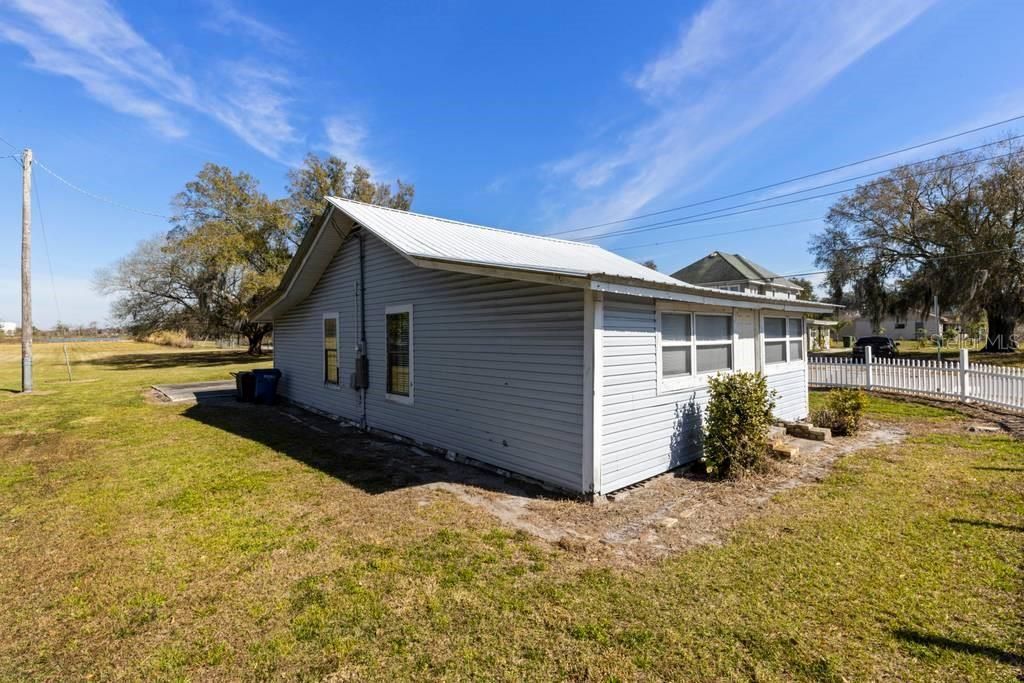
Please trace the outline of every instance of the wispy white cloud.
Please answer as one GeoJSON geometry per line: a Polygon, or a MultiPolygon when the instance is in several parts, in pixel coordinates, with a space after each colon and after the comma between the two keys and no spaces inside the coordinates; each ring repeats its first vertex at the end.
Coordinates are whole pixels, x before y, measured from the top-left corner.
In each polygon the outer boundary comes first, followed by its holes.
{"type": "Polygon", "coordinates": [[[352,114],[329,116],[324,121],[324,128],[326,139],[325,149],[330,153],[352,164],[360,165],[372,171],[377,170],[374,165],[367,157],[365,151],[365,144],[368,137],[368,129],[361,120],[352,114]]]}
{"type": "Polygon", "coordinates": [[[214,0],[210,3],[211,15],[208,21],[204,22],[204,28],[226,35],[240,35],[254,39],[265,47],[274,50],[288,50],[294,46],[294,42],[287,34],[265,22],[261,21],[248,12],[241,9],[229,0],[214,0]]]}
{"type": "MultiPolygon", "coordinates": [[[[200,84],[139,34],[107,0],[10,0],[8,12],[0,12],[0,38],[27,50],[34,68],[77,80],[91,97],[114,110],[144,120],[162,134],[175,139],[187,135],[189,111],[211,117],[261,153],[278,160],[284,160],[288,147],[300,142],[289,110],[291,79],[283,67],[256,61],[218,62],[201,75],[200,84]]],[[[246,21],[245,15],[233,16],[233,7],[225,4],[222,9],[230,19],[268,40],[276,37],[254,20],[246,21]]]]}
{"type": "Polygon", "coordinates": [[[566,226],[585,224],[634,214],[665,194],[705,177],[695,171],[736,141],[824,86],[875,46],[906,26],[930,6],[932,0],[902,0],[884,3],[862,0],[838,4],[789,2],[782,0],[750,3],[739,0],[713,0],[682,29],[676,42],[628,80],[651,107],[651,115],[637,126],[618,133],[612,143],[583,151],[547,166],[548,173],[569,178],[574,186],[572,204],[583,205],[563,219],[566,226]]]}
{"type": "Polygon", "coordinates": [[[221,98],[212,101],[206,105],[206,110],[253,148],[272,158],[281,160],[288,146],[301,141],[291,121],[288,107],[290,100],[287,94],[290,79],[286,73],[251,63],[240,62],[227,64],[222,67],[223,80],[227,85],[221,98]]]}

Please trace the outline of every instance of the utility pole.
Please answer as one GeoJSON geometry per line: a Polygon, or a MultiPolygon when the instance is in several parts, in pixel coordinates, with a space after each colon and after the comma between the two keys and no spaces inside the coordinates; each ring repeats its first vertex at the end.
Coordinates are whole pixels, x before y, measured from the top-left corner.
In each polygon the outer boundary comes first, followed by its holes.
{"type": "Polygon", "coordinates": [[[23,168],[22,243],[21,277],[22,281],[22,317],[21,321],[22,351],[22,393],[29,393],[33,390],[32,371],[32,315],[31,306],[32,302],[31,293],[31,184],[32,152],[31,148],[26,148],[22,156],[23,168]]]}

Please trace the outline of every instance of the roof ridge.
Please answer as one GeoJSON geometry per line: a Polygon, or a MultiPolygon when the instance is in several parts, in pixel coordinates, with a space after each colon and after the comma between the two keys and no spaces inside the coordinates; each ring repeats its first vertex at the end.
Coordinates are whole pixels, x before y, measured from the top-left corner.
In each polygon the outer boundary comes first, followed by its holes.
{"type": "Polygon", "coordinates": [[[499,228],[425,214],[364,202],[357,200],[328,195],[327,198],[345,202],[350,202],[372,208],[410,215],[478,229],[498,232],[547,241],[582,246],[604,250],[600,245],[533,234],[506,228],[499,228]]]}

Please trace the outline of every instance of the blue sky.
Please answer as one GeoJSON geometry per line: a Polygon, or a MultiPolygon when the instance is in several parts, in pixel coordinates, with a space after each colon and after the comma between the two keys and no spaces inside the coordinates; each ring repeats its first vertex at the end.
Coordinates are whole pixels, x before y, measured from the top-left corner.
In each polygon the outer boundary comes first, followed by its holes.
{"type": "MultiPolygon", "coordinates": [[[[369,166],[379,177],[415,183],[415,211],[545,234],[702,200],[800,175],[1024,113],[1024,88],[1017,68],[1024,62],[1024,4],[1013,0],[914,0],[819,2],[723,0],[647,3],[630,12],[622,2],[245,3],[228,0],[135,3],[94,0],[8,0],[0,5],[0,136],[20,147],[31,146],[39,160],[71,182],[94,193],[152,213],[167,214],[169,198],[209,160],[254,173],[273,197],[283,193],[286,171],[308,151],[334,153],[369,166]]],[[[108,303],[91,290],[92,275],[168,224],[79,194],[38,168],[36,174],[56,289],[55,303],[37,212],[34,269],[37,323],[70,322],[105,321],[108,303]]],[[[821,226],[817,221],[730,235],[711,234],[823,216],[829,203],[825,200],[599,241],[635,260],[654,259],[668,273],[715,249],[740,252],[783,274],[811,269],[807,238],[821,226]]],[[[20,170],[11,160],[0,160],[0,319],[19,317],[20,170]]],[[[950,143],[733,201],[755,199],[938,154],[950,143]]],[[[964,146],[990,141],[1003,130],[992,130],[956,140],[964,146]]],[[[0,155],[15,153],[0,142],[0,155]]]]}

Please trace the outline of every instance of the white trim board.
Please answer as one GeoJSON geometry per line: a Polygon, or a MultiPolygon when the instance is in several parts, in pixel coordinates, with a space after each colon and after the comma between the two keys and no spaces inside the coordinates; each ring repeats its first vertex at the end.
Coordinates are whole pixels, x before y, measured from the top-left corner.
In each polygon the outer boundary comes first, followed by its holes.
{"type": "Polygon", "coordinates": [[[583,390],[583,452],[582,491],[596,495],[601,493],[601,476],[603,389],[603,311],[604,305],[602,293],[583,290],[584,310],[584,367],[583,390]]]}
{"type": "Polygon", "coordinates": [[[384,389],[386,400],[405,405],[414,405],[414,321],[413,304],[386,305],[384,314],[385,318],[384,325],[384,362],[385,366],[384,389]],[[389,393],[387,383],[388,361],[388,343],[387,316],[402,313],[407,313],[409,320],[409,355],[408,376],[409,392],[408,396],[389,393]]]}

